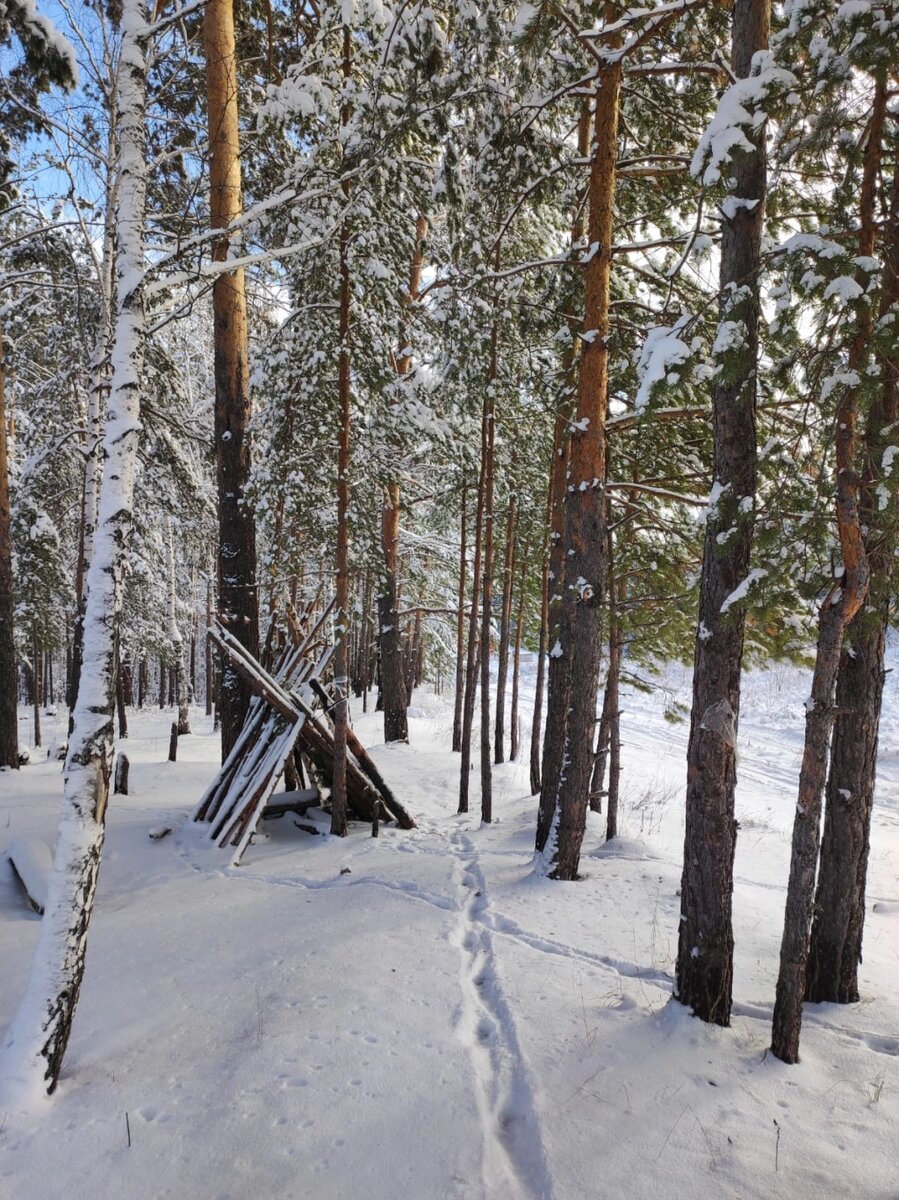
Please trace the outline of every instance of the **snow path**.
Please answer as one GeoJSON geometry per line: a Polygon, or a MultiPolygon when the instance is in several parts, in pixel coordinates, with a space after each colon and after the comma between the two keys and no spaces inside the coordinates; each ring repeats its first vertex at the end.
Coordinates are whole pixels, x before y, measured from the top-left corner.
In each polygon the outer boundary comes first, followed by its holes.
{"type": "MultiPolygon", "coordinates": [[[[41,1121],[23,1124],[0,1106],[0,1198],[87,1200],[459,1200],[791,1200],[897,1200],[894,1144],[899,1120],[899,835],[899,672],[889,676],[869,877],[862,1004],[806,1008],[801,1065],[787,1069],[767,1054],[807,678],[780,668],[747,677],[740,734],[735,916],[735,1018],[731,1030],[706,1029],[669,998],[678,918],[686,725],[668,725],[662,710],[689,697],[689,673],[672,666],[662,695],[624,694],[625,753],[620,839],[603,845],[603,819],[589,814],[580,884],[558,884],[533,871],[534,806],[525,761],[494,768],[494,824],[456,815],[459,757],[449,751],[452,697],[416,696],[408,746],[384,746],[379,715],[357,718],[356,730],[419,824],[407,833],[385,825],[376,840],[360,825],[344,840],[302,833],[287,819],[268,823],[238,869],[184,818],[213,773],[219,742],[200,712],[175,764],[166,763],[170,713],[131,715],[131,795],[112,804],[84,989],[62,1085],[41,1121]],[[148,828],[171,825],[174,836],[151,843],[148,828]]],[[[0,775],[0,853],[14,837],[54,838],[60,788],[59,764],[36,753],[26,771],[0,775]]],[[[0,862],[0,1026],[19,999],[38,924],[0,862]]]]}
{"type": "Polygon", "coordinates": [[[533,1086],[520,1047],[514,1019],[499,977],[490,928],[484,918],[488,907],[487,886],[473,841],[462,832],[451,833],[449,843],[455,855],[454,876],[460,892],[459,919],[451,940],[461,954],[460,982],[462,997],[456,1033],[471,1055],[483,1135],[482,1173],[486,1200],[550,1200],[553,1193],[541,1136],[540,1119],[535,1106],[533,1086]]]}

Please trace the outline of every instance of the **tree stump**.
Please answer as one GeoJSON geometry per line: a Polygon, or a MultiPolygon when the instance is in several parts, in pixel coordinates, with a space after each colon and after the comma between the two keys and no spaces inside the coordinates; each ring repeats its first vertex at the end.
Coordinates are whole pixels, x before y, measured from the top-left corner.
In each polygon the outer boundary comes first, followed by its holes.
{"type": "Polygon", "coordinates": [[[171,728],[169,748],[168,761],[173,762],[177,761],[178,729],[178,723],[173,721],[171,728]]]}
{"type": "Polygon", "coordinates": [[[126,754],[120,752],[116,759],[114,778],[114,794],[128,795],[129,765],[129,760],[126,754]]]}

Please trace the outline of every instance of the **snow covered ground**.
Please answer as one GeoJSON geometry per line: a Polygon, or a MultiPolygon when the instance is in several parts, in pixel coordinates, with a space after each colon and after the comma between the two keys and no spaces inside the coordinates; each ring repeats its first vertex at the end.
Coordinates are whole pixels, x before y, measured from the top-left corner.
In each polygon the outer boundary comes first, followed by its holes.
{"type": "MultiPolygon", "coordinates": [[[[678,911],[686,726],[666,723],[664,709],[689,698],[689,673],[673,666],[661,692],[625,696],[622,838],[604,849],[601,818],[590,818],[581,883],[559,884],[534,876],[531,863],[535,811],[525,762],[496,768],[493,827],[455,814],[459,757],[450,753],[451,697],[416,696],[410,747],[384,747],[379,717],[354,714],[356,729],[420,824],[412,833],[386,828],[375,841],[358,825],[346,841],[304,834],[283,818],[234,870],[184,817],[214,772],[219,742],[199,712],[174,764],[166,762],[170,713],[131,714],[131,796],[113,801],[81,1001],[61,1087],[38,1120],[0,1112],[0,1197],[21,1200],[289,1200],[475,1200],[838,1197],[897,1200],[896,1130],[899,1126],[899,673],[889,674],[870,867],[861,1004],[806,1008],[800,1065],[788,1068],[767,1054],[807,678],[783,666],[748,676],[740,740],[735,912],[736,960],[734,1023],[730,1030],[707,1028],[670,1000],[678,911]],[[149,829],[172,823],[174,836],[151,842],[149,829]]],[[[0,773],[0,850],[19,837],[53,838],[61,784],[59,763],[33,760],[21,773],[0,773]]],[[[0,1029],[8,1022],[22,993],[40,918],[27,909],[7,864],[0,866],[0,1029]]]]}

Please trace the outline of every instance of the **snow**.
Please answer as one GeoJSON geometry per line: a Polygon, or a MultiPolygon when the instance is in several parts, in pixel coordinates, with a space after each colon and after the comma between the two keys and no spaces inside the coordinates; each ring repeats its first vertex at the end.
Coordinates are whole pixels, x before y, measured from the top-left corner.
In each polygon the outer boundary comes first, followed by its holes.
{"type": "Polygon", "coordinates": [[[725,613],[735,604],[745,599],[754,583],[766,577],[768,573],[764,568],[752,568],[745,579],[726,597],[721,606],[720,613],[725,613]]]}
{"type": "Polygon", "coordinates": [[[830,282],[823,293],[823,301],[834,297],[840,305],[844,306],[864,295],[864,290],[856,280],[848,276],[840,276],[830,282]]]}
{"type": "MultiPolygon", "coordinates": [[[[79,69],[74,48],[68,38],[61,33],[49,18],[39,12],[33,0],[15,0],[15,7],[19,10],[20,20],[37,42],[41,42],[61,60],[65,63],[71,78],[66,90],[75,91],[79,81],[79,69]]],[[[8,6],[4,3],[0,3],[0,16],[5,16],[8,6]]]]}
{"type": "Polygon", "coordinates": [[[655,389],[663,383],[670,386],[676,383],[680,376],[680,369],[691,358],[691,349],[678,335],[689,322],[689,317],[683,317],[672,327],[654,327],[649,329],[640,352],[637,368],[640,384],[635,399],[635,408],[639,412],[647,406],[655,389]]]}
{"type": "MultiPolygon", "coordinates": [[[[699,1200],[884,1196],[895,1192],[894,1140],[899,1113],[899,1057],[896,948],[899,931],[899,671],[888,674],[872,837],[861,1005],[806,1007],[800,1065],[787,1068],[767,1053],[809,675],[780,666],[746,676],[740,717],[734,912],[736,948],[734,1022],[729,1030],[705,1027],[670,999],[678,923],[687,728],[664,720],[668,702],[690,700],[690,671],[672,665],[652,695],[622,691],[624,766],[620,840],[603,846],[603,818],[589,813],[580,884],[552,883],[533,864],[535,801],[527,795],[527,761],[494,769],[494,826],[479,828],[476,771],[472,779],[472,815],[456,815],[459,757],[449,752],[453,694],[416,693],[410,745],[383,746],[380,714],[355,715],[357,731],[420,825],[408,834],[383,825],[378,840],[358,825],[347,840],[302,834],[287,817],[268,824],[236,870],[185,817],[216,770],[218,738],[199,709],[190,713],[195,734],[181,739],[177,764],[166,762],[171,712],[130,713],[131,795],[113,800],[82,995],[61,1088],[38,1116],[21,1116],[1,1103],[0,1195],[33,1200],[64,1194],[72,1200],[250,1197],[392,1200],[575,1200],[603,1196],[650,1200],[687,1194],[699,1200]],[[146,834],[166,824],[175,832],[155,843],[146,834]]],[[[61,782],[59,764],[34,754],[35,766],[0,774],[0,852],[18,836],[54,838],[61,782]]],[[[0,1026],[10,1018],[22,993],[40,920],[26,908],[8,870],[0,876],[0,1026]]],[[[47,736],[64,736],[65,714],[47,721],[47,736]]],[[[533,696],[533,672],[523,679],[524,715],[533,696]]]]}
{"type": "Polygon", "coordinates": [[[762,106],[772,93],[788,89],[798,82],[789,70],[770,65],[767,55],[756,55],[755,65],[756,73],[747,78],[735,81],[721,97],[716,113],[697,146],[691,165],[691,173],[706,186],[712,186],[720,181],[722,173],[735,154],[752,152],[753,140],[768,118],[762,106]]]}

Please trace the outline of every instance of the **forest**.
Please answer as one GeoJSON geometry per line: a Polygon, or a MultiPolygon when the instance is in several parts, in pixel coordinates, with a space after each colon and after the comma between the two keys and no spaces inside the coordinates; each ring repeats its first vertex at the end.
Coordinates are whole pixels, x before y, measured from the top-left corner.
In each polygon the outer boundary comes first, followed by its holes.
{"type": "Polygon", "coordinates": [[[897,1197],[895,1133],[899,1116],[899,704],[896,637],[899,522],[899,8],[896,0],[673,0],[639,7],[601,0],[0,0],[0,821],[0,1177],[18,1198],[347,1196],[521,1200],[625,1197],[897,1197]]]}

